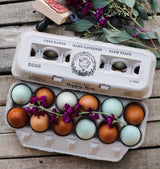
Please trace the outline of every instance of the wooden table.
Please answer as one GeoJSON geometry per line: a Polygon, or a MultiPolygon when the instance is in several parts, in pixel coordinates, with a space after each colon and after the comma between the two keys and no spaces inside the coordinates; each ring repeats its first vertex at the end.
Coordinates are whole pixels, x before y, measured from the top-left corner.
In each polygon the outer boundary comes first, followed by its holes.
{"type": "MultiPolygon", "coordinates": [[[[65,155],[66,154],[50,153],[36,150],[22,147],[15,133],[15,131],[8,128],[4,121],[4,117],[5,107],[8,90],[11,84],[16,80],[11,74],[11,67],[12,61],[14,54],[16,45],[16,41],[19,34],[27,30],[31,30],[35,28],[36,23],[44,18],[41,14],[37,12],[35,13],[32,7],[32,1],[28,0],[25,1],[21,0],[0,0],[0,68],[0,169],[5,169],[9,168],[18,169],[39,169],[43,168],[47,169],[51,168],[62,169],[79,169],[83,168],[88,169],[93,169],[97,168],[105,169],[110,167],[113,169],[137,169],[135,168],[144,169],[160,169],[160,101],[160,70],[156,70],[154,81],[152,97],[146,100],[145,101],[149,108],[149,114],[147,126],[145,139],[143,145],[139,148],[135,150],[130,150],[124,157],[121,161],[116,163],[101,161],[90,160],[83,158],[65,155]]],[[[46,31],[50,33],[60,34],[64,34],[68,36],[73,36],[73,32],[65,32],[63,27],[57,30],[57,27],[52,25],[46,31]]],[[[146,28],[149,30],[152,26],[152,30],[158,29],[158,26],[146,25],[146,28]]],[[[160,23],[160,15],[158,19],[160,23]]],[[[159,10],[160,8],[160,2],[159,4],[159,10]]]]}

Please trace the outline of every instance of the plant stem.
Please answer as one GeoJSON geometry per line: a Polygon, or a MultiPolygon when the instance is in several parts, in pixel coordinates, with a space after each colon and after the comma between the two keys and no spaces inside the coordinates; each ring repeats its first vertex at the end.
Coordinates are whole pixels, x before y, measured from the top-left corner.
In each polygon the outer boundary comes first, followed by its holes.
{"type": "Polygon", "coordinates": [[[159,54],[160,52],[160,51],[157,47],[152,39],[147,32],[145,32],[144,28],[137,22],[135,18],[133,18],[130,14],[130,17],[132,20],[133,21],[143,30],[144,30],[144,32],[148,37],[155,49],[159,54]]]}
{"type": "Polygon", "coordinates": [[[56,112],[52,112],[52,111],[41,106],[37,106],[33,104],[28,105],[31,107],[35,107],[45,111],[49,113],[55,114],[59,116],[64,116],[64,114],[61,114],[56,112]]]}

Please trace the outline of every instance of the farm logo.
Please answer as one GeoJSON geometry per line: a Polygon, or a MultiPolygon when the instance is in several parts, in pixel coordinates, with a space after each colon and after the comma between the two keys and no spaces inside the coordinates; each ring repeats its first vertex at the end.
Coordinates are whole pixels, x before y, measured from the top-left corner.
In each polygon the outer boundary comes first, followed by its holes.
{"type": "Polygon", "coordinates": [[[96,62],[94,58],[90,53],[86,52],[81,52],[77,54],[76,54],[73,59],[71,64],[72,70],[72,72],[80,76],[89,76],[93,75],[96,68],[96,62]]]}

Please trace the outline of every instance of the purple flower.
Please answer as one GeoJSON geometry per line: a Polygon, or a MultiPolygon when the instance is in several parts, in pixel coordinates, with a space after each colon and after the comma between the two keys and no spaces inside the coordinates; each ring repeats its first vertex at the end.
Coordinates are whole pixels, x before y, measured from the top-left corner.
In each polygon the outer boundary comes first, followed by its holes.
{"type": "Polygon", "coordinates": [[[89,108],[89,112],[88,116],[93,120],[95,121],[95,120],[99,119],[99,114],[95,114],[93,113],[91,108],[89,108]]]}
{"type": "Polygon", "coordinates": [[[71,121],[71,118],[68,116],[64,116],[62,117],[65,122],[67,123],[71,121]]]}
{"type": "Polygon", "coordinates": [[[83,15],[89,15],[92,8],[93,8],[93,4],[90,2],[86,2],[85,4],[84,2],[84,7],[81,13],[83,15]]]}
{"type": "Polygon", "coordinates": [[[84,0],[66,0],[66,5],[70,7],[75,7],[79,9],[81,8],[83,1],[84,0]]]}
{"type": "Polygon", "coordinates": [[[34,96],[30,98],[30,103],[33,104],[37,104],[38,98],[37,96],[34,96]]]}
{"type": "Polygon", "coordinates": [[[30,107],[26,107],[25,109],[25,113],[26,111],[29,115],[33,114],[31,110],[30,111],[30,107]]]}
{"type": "Polygon", "coordinates": [[[95,13],[94,14],[94,15],[98,20],[102,15],[104,7],[99,7],[100,8],[97,8],[95,13]]]}
{"type": "Polygon", "coordinates": [[[63,120],[66,122],[68,122],[72,120],[74,116],[79,116],[80,108],[80,103],[77,103],[76,106],[73,107],[73,108],[69,106],[71,105],[65,104],[66,105],[62,108],[64,109],[64,113],[63,120]]]}
{"type": "Polygon", "coordinates": [[[112,128],[113,126],[113,121],[115,120],[115,116],[113,114],[111,115],[107,115],[106,118],[107,119],[105,119],[108,124],[109,128],[112,128]]]}
{"type": "Polygon", "coordinates": [[[56,114],[50,113],[50,123],[56,122],[56,120],[58,116],[56,114]]]}

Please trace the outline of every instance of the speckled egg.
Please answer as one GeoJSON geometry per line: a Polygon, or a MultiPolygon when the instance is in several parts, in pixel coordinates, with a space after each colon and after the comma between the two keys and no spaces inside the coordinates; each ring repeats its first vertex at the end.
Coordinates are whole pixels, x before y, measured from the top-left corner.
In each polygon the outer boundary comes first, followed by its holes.
{"type": "Polygon", "coordinates": [[[135,145],[140,141],[141,137],[141,133],[139,129],[140,128],[136,128],[138,127],[131,125],[129,125],[123,128],[122,129],[120,133],[120,139],[122,142],[124,144],[128,146],[133,146],[135,145]]]}
{"type": "Polygon", "coordinates": [[[129,124],[136,125],[140,124],[143,120],[144,118],[144,112],[141,106],[135,103],[132,103],[128,105],[125,109],[124,115],[125,119],[129,124]]]}
{"type": "Polygon", "coordinates": [[[32,95],[32,91],[31,90],[28,86],[23,84],[18,84],[20,85],[15,86],[12,91],[11,93],[11,97],[14,103],[18,104],[19,105],[24,105],[28,103],[32,95]]]}
{"type": "Polygon", "coordinates": [[[43,115],[38,116],[32,115],[31,119],[30,120],[30,124],[33,130],[38,132],[42,132],[46,131],[49,127],[49,118],[47,114],[43,115]]]}
{"type": "Polygon", "coordinates": [[[81,106],[81,110],[85,112],[87,112],[89,109],[90,108],[94,111],[96,111],[98,108],[98,101],[96,97],[92,95],[85,95],[81,97],[79,101],[79,102],[81,106]]]}
{"type": "Polygon", "coordinates": [[[12,108],[8,113],[7,118],[8,122],[12,127],[19,128],[23,127],[27,124],[28,120],[28,115],[23,108],[15,107],[16,108],[12,108]]]}
{"type": "Polygon", "coordinates": [[[70,105],[72,107],[74,107],[77,103],[77,98],[75,94],[71,92],[67,91],[63,91],[65,92],[62,92],[57,96],[56,103],[57,108],[61,111],[64,111],[63,107],[64,107],[66,103],[70,105]]]}
{"type": "Polygon", "coordinates": [[[78,121],[75,128],[76,135],[80,138],[84,140],[87,140],[92,138],[92,136],[93,138],[96,132],[96,126],[94,122],[89,119],[82,119],[78,121]]]}
{"type": "Polygon", "coordinates": [[[102,107],[102,112],[106,113],[106,115],[109,114],[109,115],[113,114],[117,116],[118,117],[122,114],[123,110],[123,105],[122,104],[118,99],[114,98],[111,98],[107,99],[103,102],[102,107]]]}
{"type": "Polygon", "coordinates": [[[71,132],[73,128],[73,121],[67,122],[67,123],[62,119],[64,118],[60,117],[53,123],[53,129],[55,133],[61,136],[65,136],[71,133],[71,132]]]}
{"type": "Polygon", "coordinates": [[[103,125],[99,127],[98,134],[98,138],[104,143],[110,143],[114,142],[117,138],[118,134],[118,131],[116,127],[114,125],[111,129],[108,125],[109,124],[103,124],[103,125]]]}
{"type": "Polygon", "coordinates": [[[50,89],[46,88],[41,88],[37,90],[36,95],[37,97],[46,96],[45,103],[46,101],[47,107],[49,107],[53,104],[55,96],[54,94],[50,89]]]}

